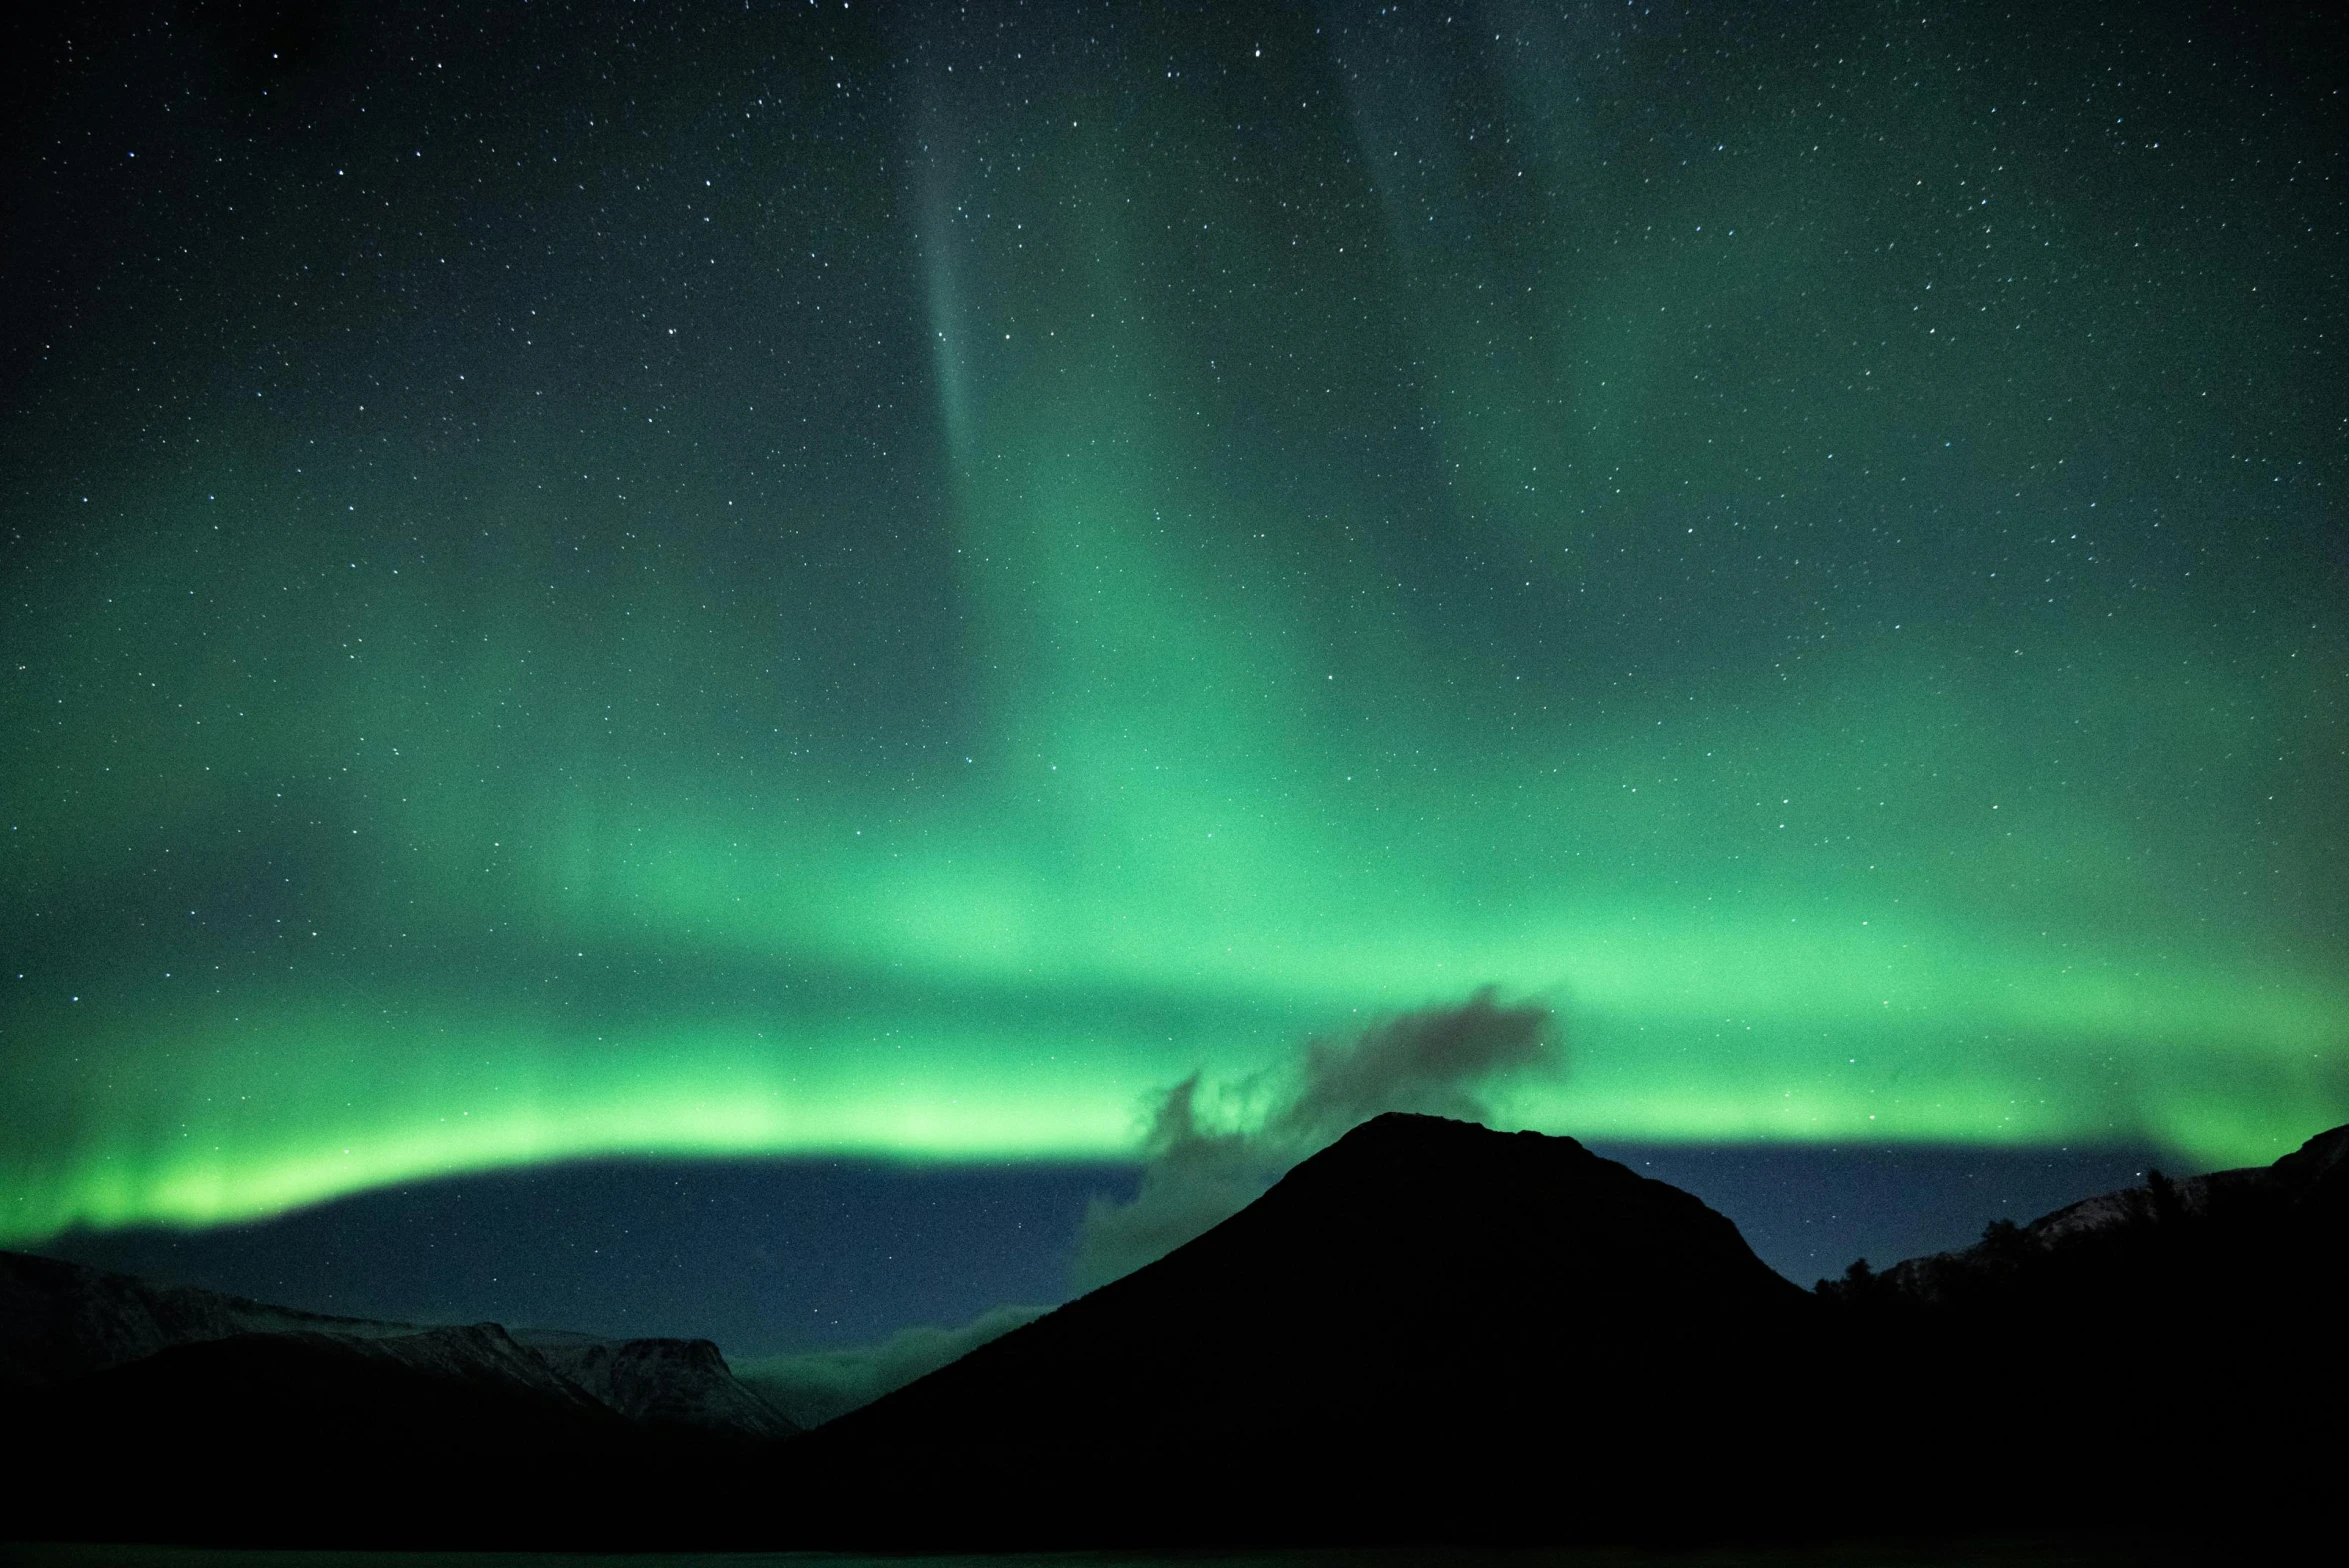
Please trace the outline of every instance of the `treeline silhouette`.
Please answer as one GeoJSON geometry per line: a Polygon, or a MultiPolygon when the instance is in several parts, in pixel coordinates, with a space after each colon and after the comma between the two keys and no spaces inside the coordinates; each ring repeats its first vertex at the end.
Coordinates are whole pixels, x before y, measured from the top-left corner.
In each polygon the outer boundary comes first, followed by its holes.
{"type": "Polygon", "coordinates": [[[2343,1457],[2338,1418],[2349,1377],[2349,1129],[2337,1129],[2271,1167],[2175,1181],[2152,1169],[2142,1187],[2094,1199],[2026,1225],[1993,1220],[1975,1246],[1875,1271],[1864,1257],[1814,1291],[1827,1309],[1851,1407],[1874,1412],[1885,1451],[1855,1445],[1847,1460],[1877,1493],[1874,1509],[1888,1520],[1918,1518],[1977,1489],[1970,1511],[2002,1522],[2055,1525],[2115,1521],[2257,1528],[2310,1519],[2338,1495],[2343,1457]]]}

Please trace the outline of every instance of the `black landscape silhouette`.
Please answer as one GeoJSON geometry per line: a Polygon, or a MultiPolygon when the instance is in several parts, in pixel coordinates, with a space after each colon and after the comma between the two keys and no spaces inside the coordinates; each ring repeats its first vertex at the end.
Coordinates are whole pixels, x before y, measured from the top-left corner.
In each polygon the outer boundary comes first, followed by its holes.
{"type": "Polygon", "coordinates": [[[1761,1264],[1728,1220],[1688,1194],[1555,1137],[1387,1114],[1298,1165],[1256,1203],[1181,1249],[804,1436],[733,1377],[706,1341],[610,1341],[320,1317],[25,1256],[0,1254],[0,1361],[21,1456],[0,1537],[356,1546],[898,1548],[1710,1540],[2023,1530],[2262,1533],[2324,1526],[2338,1505],[2349,1226],[2349,1127],[2322,1135],[2271,1167],[2149,1185],[2076,1204],[2024,1227],[1993,1224],[1977,1247],[1800,1289],[1761,1264]]]}

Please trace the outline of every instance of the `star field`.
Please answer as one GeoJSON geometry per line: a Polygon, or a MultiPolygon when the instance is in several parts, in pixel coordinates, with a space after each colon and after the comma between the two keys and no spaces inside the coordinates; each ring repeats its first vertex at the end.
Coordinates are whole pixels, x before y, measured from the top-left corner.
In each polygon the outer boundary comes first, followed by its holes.
{"type": "Polygon", "coordinates": [[[858,1154],[925,1160],[1122,1157],[1145,1096],[1195,1069],[1238,1083],[1310,1037],[1495,987],[1555,1008],[1570,1069],[1508,1099],[1524,1125],[1640,1143],[2149,1144],[2215,1165],[2270,1159],[2349,1111],[2349,624],[2343,621],[2343,112],[2293,11],[1537,5],[1442,8],[928,7],[187,9],[37,30],[8,171],[0,423],[0,1241],[89,1225],[234,1219],[431,1175],[603,1155],[858,1154]]]}

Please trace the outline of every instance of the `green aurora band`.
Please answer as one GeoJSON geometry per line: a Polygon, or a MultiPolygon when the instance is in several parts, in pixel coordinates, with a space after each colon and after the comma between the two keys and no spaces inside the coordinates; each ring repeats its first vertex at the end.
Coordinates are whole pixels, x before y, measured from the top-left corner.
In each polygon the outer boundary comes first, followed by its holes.
{"type": "Polygon", "coordinates": [[[1610,17],[1571,25],[1496,6],[1490,42],[1365,20],[1012,46],[970,24],[881,67],[862,117],[814,103],[752,46],[695,41],[567,118],[528,95],[481,131],[505,226],[396,185],[421,106],[226,192],[258,212],[165,332],[67,356],[42,415],[13,415],[1,701],[7,963],[0,1000],[0,1242],[82,1226],[228,1221],[416,1177],[586,1156],[832,1152],[926,1160],[1116,1156],[1134,1149],[1144,1095],[1197,1067],[1237,1085],[1315,1036],[1494,986],[1556,1006],[1570,1067],[1503,1097],[1521,1124],[1611,1139],[2157,1143],[2206,1164],[2266,1160],[2349,1110],[2349,642],[2341,615],[2339,373],[2306,334],[2343,316],[2339,200],[2278,184],[2291,115],[2207,136],[2232,87],[2122,140],[2102,123],[2159,103],[2035,102],[2025,83],[2085,58],[2066,34],[1997,40],[1881,19],[1723,56],[1610,17]],[[419,234],[330,276],[364,220],[357,184],[423,203],[419,234]],[[133,383],[170,387],[168,419],[109,412],[133,383]],[[587,235],[662,234],[589,267],[587,235]]]}

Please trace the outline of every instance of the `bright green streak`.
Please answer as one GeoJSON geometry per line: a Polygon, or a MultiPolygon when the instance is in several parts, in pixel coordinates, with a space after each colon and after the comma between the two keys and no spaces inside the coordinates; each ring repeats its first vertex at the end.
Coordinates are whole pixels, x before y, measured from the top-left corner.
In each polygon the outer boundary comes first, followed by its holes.
{"type": "MultiPolygon", "coordinates": [[[[1019,137],[1021,174],[981,180],[943,154],[912,183],[922,234],[876,233],[927,326],[934,411],[888,431],[901,462],[947,475],[921,507],[883,470],[811,493],[750,487],[696,447],[581,440],[593,399],[483,398],[510,447],[504,478],[408,489],[225,411],[203,416],[201,454],[91,478],[33,521],[109,518],[100,548],[39,557],[7,607],[7,998],[0,1001],[0,1242],[94,1224],[239,1218],[414,1177],[592,1155],[833,1151],[916,1159],[1101,1155],[1131,1148],[1140,1097],[1198,1065],[1237,1081],[1316,1033],[1496,984],[1560,1008],[1572,1069],[1509,1102],[1525,1123],[1606,1138],[2034,1142],[2152,1139],[2213,1164],[2265,1159],[2349,1113],[2344,637],[2290,543],[2333,502],[2179,477],[2199,459],[2150,441],[2082,491],[2049,416],[2130,377],[2154,407],[2173,368],[2282,330],[2210,281],[2200,328],[2135,324],[2124,364],[2069,362],[2014,339],[2013,258],[1946,260],[1975,217],[1886,212],[1879,148],[1755,108],[1741,158],[1632,190],[1499,71],[1545,197],[1502,211],[1491,172],[1378,155],[1427,132],[1371,89],[1338,115],[1372,173],[1356,207],[1297,213],[1221,176],[1215,116],[1168,97],[1126,128],[1091,129],[1085,82],[1044,84],[1026,109],[931,108],[933,139],[1019,137]],[[952,604],[846,602],[776,540],[868,540],[911,508],[952,604]],[[879,613],[926,655],[841,706],[833,652],[879,613]],[[2216,584],[2170,554],[2255,529],[2271,554],[2216,584]],[[1904,235],[1941,264],[1826,284],[1840,257],[1904,235]],[[1916,324],[1928,273],[1956,292],[1949,346],[1916,324]]],[[[2132,295],[2118,283],[2054,302],[2076,348],[2132,295]]]]}

